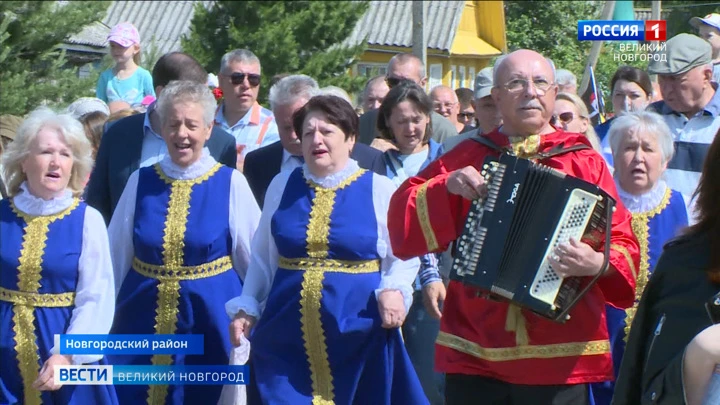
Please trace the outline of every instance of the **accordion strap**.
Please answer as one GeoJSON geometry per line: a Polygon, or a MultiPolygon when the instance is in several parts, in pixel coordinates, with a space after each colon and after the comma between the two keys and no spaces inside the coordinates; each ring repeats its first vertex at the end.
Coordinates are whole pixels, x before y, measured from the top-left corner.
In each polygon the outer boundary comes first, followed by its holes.
{"type": "MultiPolygon", "coordinates": [[[[590,146],[583,144],[574,145],[566,148],[563,142],[554,148],[546,152],[541,152],[526,158],[531,160],[536,159],[545,159],[556,156],[562,155],[568,153],[586,149],[591,149],[590,146]]],[[[488,138],[478,135],[474,135],[469,138],[491,149],[500,153],[506,153],[513,154],[510,149],[501,147],[488,138]]]]}

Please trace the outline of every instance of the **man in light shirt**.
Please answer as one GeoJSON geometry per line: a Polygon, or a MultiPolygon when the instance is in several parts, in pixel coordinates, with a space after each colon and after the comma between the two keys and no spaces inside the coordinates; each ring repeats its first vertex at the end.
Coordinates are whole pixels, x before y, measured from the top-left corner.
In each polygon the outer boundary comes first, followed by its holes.
{"type": "MultiPolygon", "coordinates": [[[[263,208],[265,194],[270,183],[275,176],[282,171],[295,169],[304,163],[300,140],[294,130],[292,118],[294,113],[301,108],[315,95],[331,93],[333,91],[322,91],[315,80],[305,75],[290,75],[280,80],[270,89],[269,100],[278,125],[280,140],[272,144],[249,153],[246,158],[244,174],[259,206],[263,208]]],[[[351,154],[351,158],[357,161],[359,166],[378,173],[384,175],[386,170],[381,152],[366,145],[356,143],[351,154]]]]}
{"type": "Polygon", "coordinates": [[[218,77],[220,89],[223,93],[223,101],[216,114],[215,124],[235,137],[238,155],[237,162],[237,168],[242,171],[245,156],[250,152],[261,147],[269,145],[278,141],[279,137],[277,126],[273,115],[271,111],[261,106],[257,101],[261,79],[261,65],[257,56],[247,49],[236,49],[225,54],[222,59],[218,77]]]}

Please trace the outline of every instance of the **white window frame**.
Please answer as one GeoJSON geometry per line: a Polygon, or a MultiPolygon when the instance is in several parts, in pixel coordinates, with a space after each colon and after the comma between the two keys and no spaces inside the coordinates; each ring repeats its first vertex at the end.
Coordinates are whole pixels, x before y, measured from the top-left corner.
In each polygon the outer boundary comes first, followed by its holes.
{"type": "Polygon", "coordinates": [[[466,70],[465,66],[460,66],[459,69],[459,79],[457,88],[460,88],[465,87],[466,74],[466,70]]]}
{"type": "Polygon", "coordinates": [[[451,70],[450,68],[451,74],[449,85],[452,89],[456,89],[457,67],[458,66],[452,65],[451,66],[451,70]]]}
{"type": "Polygon", "coordinates": [[[358,77],[359,76],[367,77],[368,79],[374,77],[378,75],[385,75],[387,71],[387,63],[359,62],[356,65],[358,77]]]}
{"type": "Polygon", "coordinates": [[[429,67],[429,72],[428,89],[425,90],[431,90],[437,86],[442,85],[443,70],[443,66],[440,62],[436,64],[431,64],[429,67]]]}
{"type": "Polygon", "coordinates": [[[475,68],[474,66],[468,68],[469,74],[469,84],[467,87],[474,91],[474,82],[476,75],[475,68]]]}

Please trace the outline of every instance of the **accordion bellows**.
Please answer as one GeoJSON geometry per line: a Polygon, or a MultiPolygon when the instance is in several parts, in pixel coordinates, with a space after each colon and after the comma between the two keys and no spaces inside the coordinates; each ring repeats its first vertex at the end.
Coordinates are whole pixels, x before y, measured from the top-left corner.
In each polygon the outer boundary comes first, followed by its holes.
{"type": "Polygon", "coordinates": [[[489,297],[509,301],[549,319],[561,322],[569,320],[569,311],[607,269],[609,261],[610,228],[615,202],[609,195],[597,186],[544,165],[508,154],[501,154],[499,158],[488,157],[484,163],[482,172],[488,188],[488,197],[472,202],[463,232],[458,240],[450,278],[476,288],[489,297]],[[595,277],[561,277],[553,269],[548,260],[558,245],[571,239],[582,240],[600,251],[604,241],[605,260],[602,271],[595,277]]]}

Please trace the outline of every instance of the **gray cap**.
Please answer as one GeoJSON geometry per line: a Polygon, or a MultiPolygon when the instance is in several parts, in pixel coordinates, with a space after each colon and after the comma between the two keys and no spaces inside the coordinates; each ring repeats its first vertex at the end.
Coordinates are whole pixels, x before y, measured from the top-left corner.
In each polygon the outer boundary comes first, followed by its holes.
{"type": "Polygon", "coordinates": [[[491,90],[493,86],[493,67],[487,67],[481,70],[480,70],[475,79],[474,88],[474,95],[475,99],[480,99],[487,96],[491,95],[491,90]]]}
{"type": "Polygon", "coordinates": [[[675,36],[666,42],[666,49],[654,53],[665,56],[667,58],[651,58],[648,67],[648,74],[673,75],[677,75],[685,73],[696,67],[712,63],[711,51],[711,46],[708,42],[697,36],[684,33],[675,36]]]}

